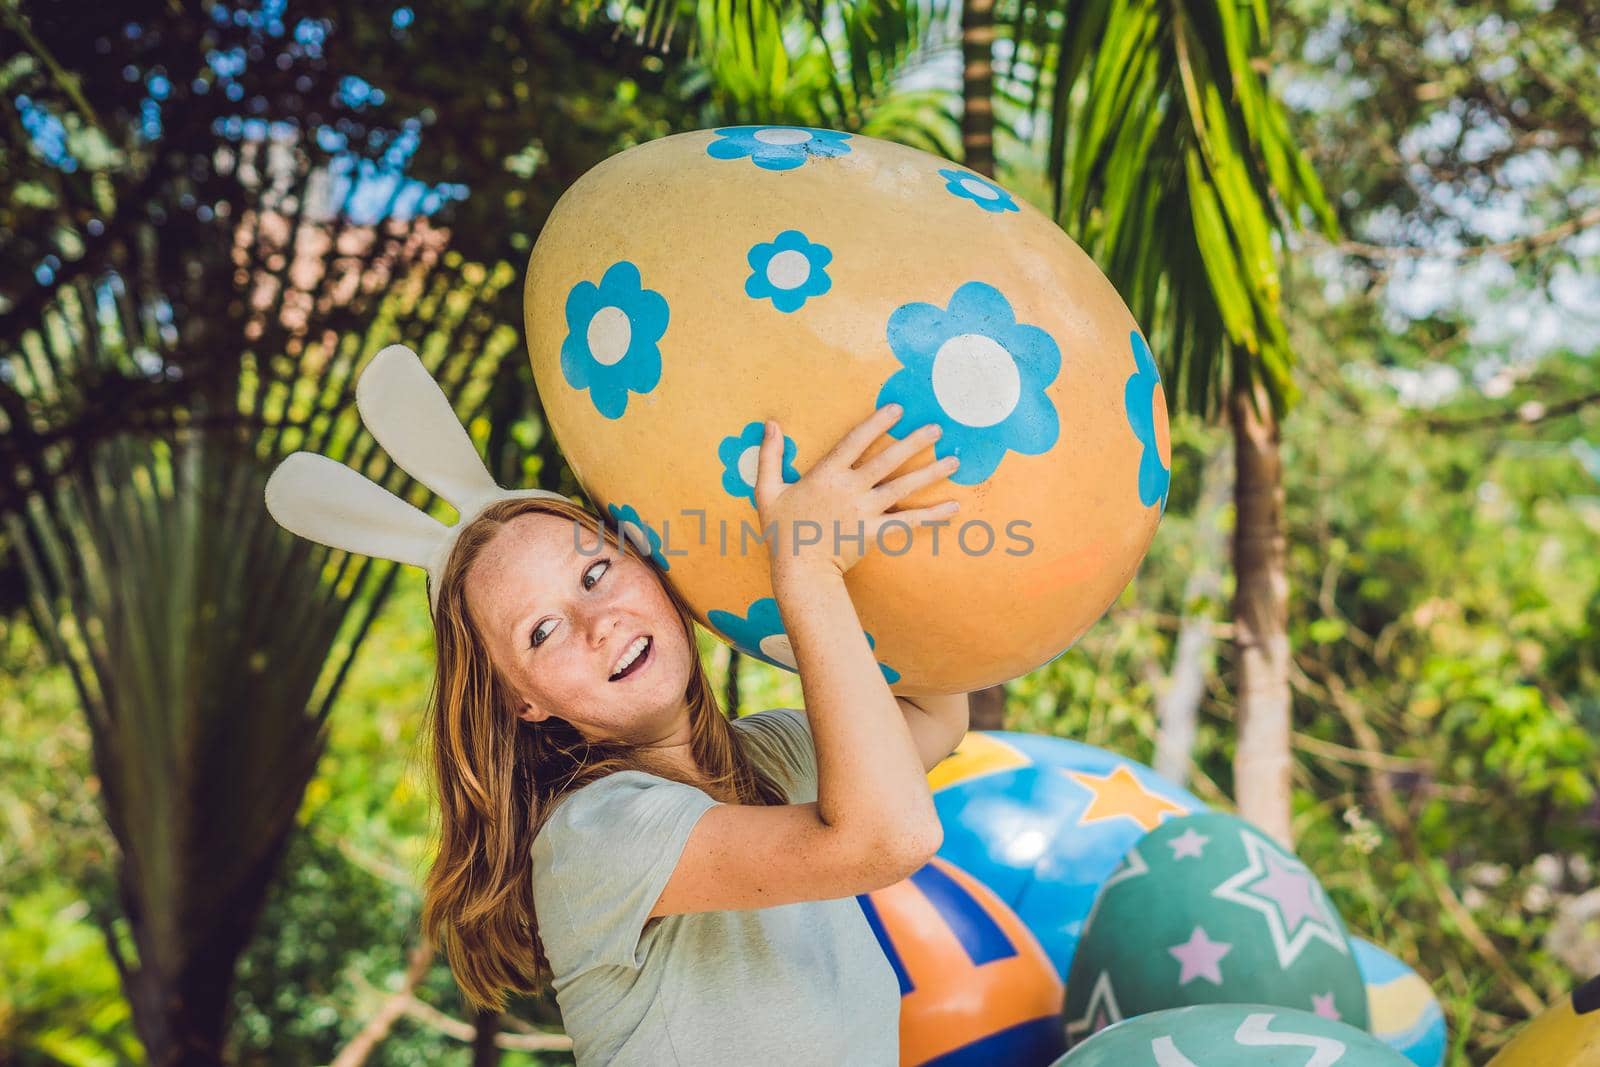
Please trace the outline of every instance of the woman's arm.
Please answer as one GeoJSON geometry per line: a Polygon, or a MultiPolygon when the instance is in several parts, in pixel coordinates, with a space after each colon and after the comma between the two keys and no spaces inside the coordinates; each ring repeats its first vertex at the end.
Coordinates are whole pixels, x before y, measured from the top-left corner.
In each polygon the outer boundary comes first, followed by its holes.
{"type": "MultiPolygon", "coordinates": [[[[921,735],[935,719],[912,721],[886,683],[846,588],[844,576],[885,521],[885,511],[907,494],[954,471],[951,460],[934,462],[888,481],[890,474],[938,436],[925,427],[862,461],[861,453],[900,416],[893,404],[858,425],[796,483],[784,485],[780,470],[782,436],[770,425],[759,454],[755,498],[763,529],[775,535],[769,547],[773,590],[798,667],[817,764],[818,799],[813,803],[768,806],[716,804],[697,819],[651,915],[765,907],[805,900],[836,899],[892,885],[921,868],[942,844],[942,828],[932,801],[921,735]],[[799,544],[800,525],[825,531],[822,541],[799,544]],[[827,531],[854,533],[859,522],[863,535],[858,541],[831,537],[827,531]]],[[[957,507],[950,503],[894,512],[896,521],[947,520],[957,507]]],[[[941,705],[935,748],[958,736],[945,717],[953,705],[941,705]]]]}
{"type": "Polygon", "coordinates": [[[896,698],[907,724],[926,770],[931,771],[936,764],[951,754],[961,742],[970,727],[969,693],[958,694],[896,698]]]}
{"type": "Polygon", "coordinates": [[[840,574],[794,562],[774,561],[773,587],[798,666],[810,730],[817,754],[818,806],[823,821],[838,828],[855,831],[892,853],[923,852],[933,854],[943,837],[926,778],[927,768],[907,718],[885,681],[840,574]]]}

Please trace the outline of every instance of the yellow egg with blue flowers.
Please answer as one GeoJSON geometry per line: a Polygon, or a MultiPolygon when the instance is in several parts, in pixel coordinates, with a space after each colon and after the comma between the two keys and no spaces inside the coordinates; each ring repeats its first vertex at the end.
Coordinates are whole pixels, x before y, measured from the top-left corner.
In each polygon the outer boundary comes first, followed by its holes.
{"type": "MultiPolygon", "coordinates": [[[[748,654],[792,671],[796,663],[769,584],[769,551],[753,500],[762,421],[776,418],[784,434],[780,477],[794,482],[875,408],[898,402],[904,414],[870,454],[930,422],[943,434],[892,472],[898,475],[953,454],[960,462],[951,477],[917,489],[892,506],[903,511],[953,498],[961,507],[949,520],[890,523],[866,540],[866,553],[846,578],[882,675],[902,694],[967,691],[1025,674],[1069,648],[1124,589],[1147,550],[1167,501],[1170,464],[1167,411],[1154,357],[1127,307],[1095,264],[1051,219],[994,181],[925,151],[860,135],[803,127],[744,126],[677,134],[622,151],[579,178],[558,202],[534,246],[525,283],[525,327],[541,408],[582,488],[652,559],[706,626],[748,654]]],[[[801,538],[850,548],[861,528],[799,530],[801,538]]],[[[794,551],[792,530],[776,550],[794,551]]]]}

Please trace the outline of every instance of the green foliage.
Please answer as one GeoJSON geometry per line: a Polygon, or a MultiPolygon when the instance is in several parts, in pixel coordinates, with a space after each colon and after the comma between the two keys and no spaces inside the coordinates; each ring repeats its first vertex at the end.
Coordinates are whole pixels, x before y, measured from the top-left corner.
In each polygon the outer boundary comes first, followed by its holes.
{"type": "MultiPolygon", "coordinates": [[[[1507,219],[1488,209],[1508,207],[1553,225],[1591,204],[1573,193],[1594,180],[1597,160],[1595,115],[1600,112],[1600,69],[1593,61],[1593,8],[1534,0],[1390,3],[1379,0],[1289,0],[1273,25],[1283,44],[1280,84],[1296,85],[1302,113],[1297,120],[1324,181],[1340,192],[1337,207],[1352,233],[1372,242],[1439,248],[1504,239],[1507,219]]],[[[1509,262],[1518,271],[1550,266],[1530,245],[1509,262]]]]}
{"type": "MultiPolygon", "coordinates": [[[[314,827],[296,835],[262,917],[257,937],[240,962],[234,998],[235,1017],[231,1032],[233,1062],[241,1064],[328,1063],[358,1031],[381,995],[380,981],[405,970],[405,950],[417,922],[419,902],[413,887],[385,880],[348,859],[332,836],[314,827]]],[[[447,1052],[453,1043],[431,1034],[413,1035],[402,1030],[397,1041],[386,1042],[375,1062],[391,1067],[418,1067],[447,1052]]]]}
{"type": "Polygon", "coordinates": [[[55,881],[0,903],[0,1008],[0,1052],[11,1050],[19,1067],[48,1064],[69,1067],[104,1067],[142,1060],[142,1049],[133,1032],[131,1011],[122,994],[119,977],[107,953],[101,932],[89,918],[89,907],[79,890],[66,881],[55,881]]]}
{"type": "Polygon", "coordinates": [[[1241,376],[1262,381],[1280,411],[1295,396],[1279,269],[1285,235],[1308,221],[1331,235],[1335,221],[1322,189],[1261,69],[1268,29],[1266,5],[1212,2],[1046,0],[1017,3],[1011,29],[1016,90],[1049,131],[1045,157],[1058,219],[1107,273],[1150,338],[1170,395],[1189,411],[1213,412],[1227,382],[1241,376]]]}
{"type": "Polygon", "coordinates": [[[106,875],[113,846],[97,807],[98,780],[90,772],[87,735],[66,671],[51,666],[35,631],[19,621],[0,623],[0,829],[0,1061],[31,1067],[49,1065],[92,1067],[141,1061],[142,1055],[118,977],[93,913],[106,907],[111,892],[106,875]]]}
{"type": "MultiPolygon", "coordinates": [[[[719,0],[636,0],[605,11],[620,31],[632,30],[638,39],[667,50],[682,26],[683,44],[673,51],[683,57],[666,84],[668,94],[691,105],[698,126],[781,123],[848,130],[910,144],[952,158],[959,156],[960,99],[948,86],[924,76],[954,49],[954,4],[947,0],[887,0],[826,4],[781,0],[732,4],[719,0]]],[[[595,4],[574,4],[586,21],[601,14],[595,4]]]]}
{"type": "MultiPolygon", "coordinates": [[[[451,229],[451,246],[474,262],[511,264],[520,271],[550,210],[574,179],[604,158],[631,145],[673,132],[689,109],[663,86],[672,71],[659,59],[602,25],[581,26],[578,13],[564,4],[473,0],[465,3],[413,4],[406,24],[395,24],[393,6],[316,3],[303,12],[330,18],[338,31],[328,35],[324,50],[329,68],[362,78],[383,91],[383,101],[368,107],[368,122],[410,127],[420,136],[406,167],[407,175],[428,185],[467,183],[471,194],[446,205],[436,218],[451,229]]],[[[501,305],[503,321],[517,322],[517,303],[509,298],[501,305]]]]}

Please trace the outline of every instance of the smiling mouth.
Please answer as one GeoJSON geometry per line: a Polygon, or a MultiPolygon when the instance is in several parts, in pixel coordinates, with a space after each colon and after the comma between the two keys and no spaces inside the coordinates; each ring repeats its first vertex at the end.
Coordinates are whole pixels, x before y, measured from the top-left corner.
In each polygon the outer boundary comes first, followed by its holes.
{"type": "Polygon", "coordinates": [[[626,660],[632,655],[631,661],[624,669],[614,672],[607,680],[613,682],[624,680],[642,671],[653,656],[653,638],[648,635],[644,635],[632,643],[621,659],[626,660]]]}

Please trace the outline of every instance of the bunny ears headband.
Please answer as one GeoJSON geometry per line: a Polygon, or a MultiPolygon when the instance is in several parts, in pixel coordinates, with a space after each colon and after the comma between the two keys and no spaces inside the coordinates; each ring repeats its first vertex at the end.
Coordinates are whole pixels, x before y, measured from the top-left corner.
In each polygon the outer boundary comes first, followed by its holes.
{"type": "Polygon", "coordinates": [[[357,406],[362,422],[399,467],[448,501],[459,512],[458,522],[448,527],[343,464],[320,454],[300,450],[283,459],[265,485],[266,508],[279,524],[299,536],[331,547],[422,567],[429,573],[430,609],[436,608],[439,579],[457,536],[486,506],[503,499],[542,497],[571,502],[565,495],[540,489],[506,490],[491,477],[443,392],[413,351],[398,343],[380,350],[363,371],[356,385],[357,406]]]}

